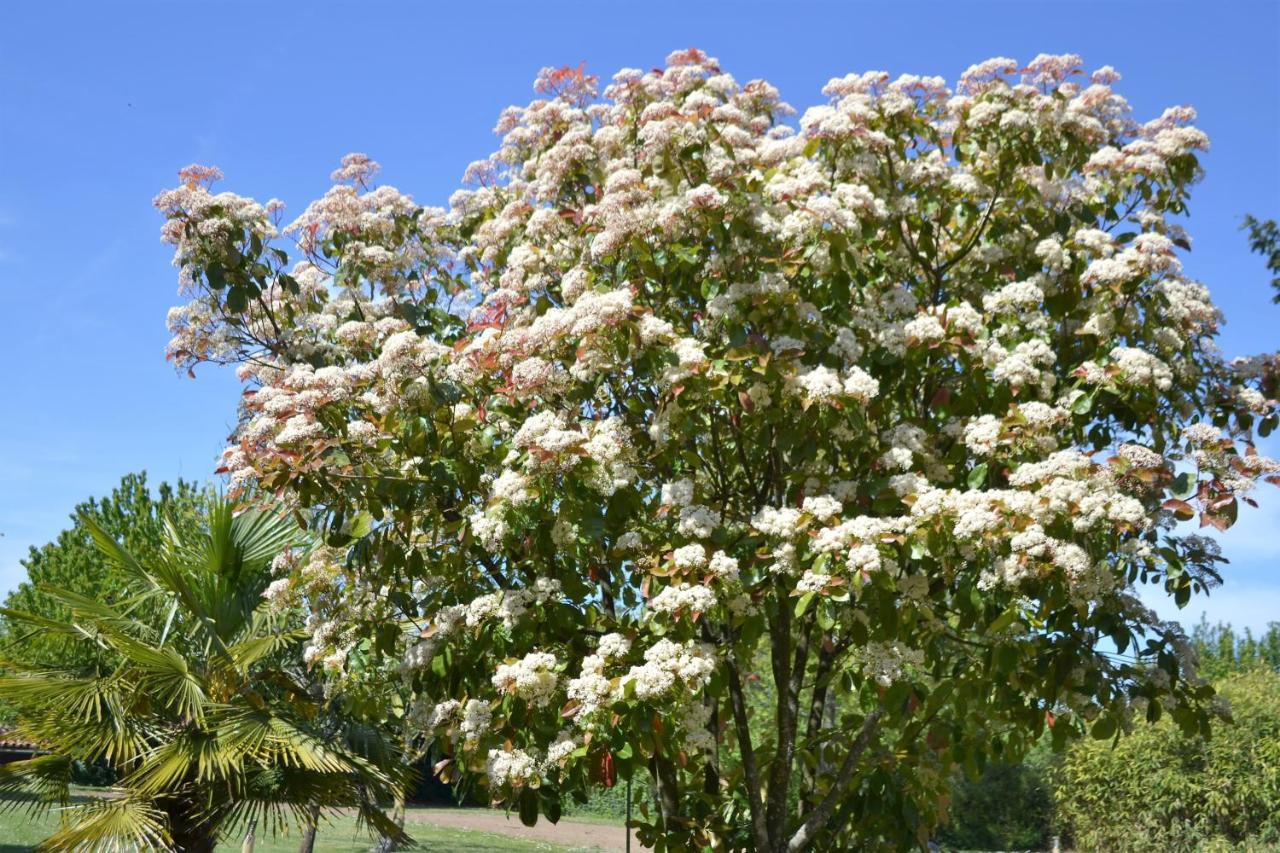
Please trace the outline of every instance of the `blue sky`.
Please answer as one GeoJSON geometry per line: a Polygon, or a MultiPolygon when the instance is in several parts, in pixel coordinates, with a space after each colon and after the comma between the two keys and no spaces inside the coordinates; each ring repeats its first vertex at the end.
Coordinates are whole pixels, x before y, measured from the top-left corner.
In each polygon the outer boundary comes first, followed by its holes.
{"type": "MultiPolygon", "coordinates": [[[[622,66],[652,68],[672,49],[701,46],[741,81],[764,76],[800,109],[821,101],[820,88],[830,77],[872,69],[956,77],[970,64],[998,54],[1026,61],[1038,53],[1080,52],[1090,68],[1111,63],[1125,76],[1119,87],[1144,120],[1173,104],[1192,103],[1213,142],[1188,223],[1196,245],[1185,266],[1210,287],[1229,320],[1221,342],[1228,355],[1280,348],[1280,306],[1271,305],[1262,261],[1249,253],[1238,225],[1242,213],[1280,217],[1280,3],[1269,2],[879,3],[566,3],[270,3],[46,3],[9,4],[0,33],[0,364],[6,365],[0,387],[7,412],[0,425],[0,592],[22,580],[20,557],[61,530],[74,503],[109,490],[125,472],[147,469],[152,479],[207,478],[232,423],[238,387],[230,373],[207,367],[196,382],[178,376],[164,360],[165,312],[176,300],[174,276],[150,200],[190,161],[218,165],[228,175],[223,187],[260,198],[282,197],[295,213],[328,187],[328,175],[343,153],[362,150],[384,163],[382,178],[424,203],[443,204],[467,165],[496,146],[490,130],[504,105],[527,102],[539,67],[583,62],[605,79],[622,66]]],[[[1257,627],[1280,616],[1280,491],[1275,491],[1227,536],[1228,584],[1182,613],[1257,627]]]]}

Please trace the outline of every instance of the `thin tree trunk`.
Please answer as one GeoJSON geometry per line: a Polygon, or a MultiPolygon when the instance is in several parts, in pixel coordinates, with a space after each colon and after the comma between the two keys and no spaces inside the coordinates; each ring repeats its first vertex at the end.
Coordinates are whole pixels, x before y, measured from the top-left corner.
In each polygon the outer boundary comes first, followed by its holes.
{"type": "Polygon", "coordinates": [[[318,823],[320,811],[319,806],[313,805],[310,809],[306,825],[302,835],[299,849],[299,853],[313,853],[318,827],[318,823]]]}
{"type": "Polygon", "coordinates": [[[741,679],[731,650],[726,661],[731,704],[744,774],[753,835],[758,851],[770,850],[768,829],[765,811],[761,798],[761,784],[752,744],[741,679]]]}
{"type": "Polygon", "coordinates": [[[650,770],[654,785],[654,792],[665,823],[679,816],[678,787],[676,777],[676,768],[669,760],[655,754],[650,761],[650,770]]]}

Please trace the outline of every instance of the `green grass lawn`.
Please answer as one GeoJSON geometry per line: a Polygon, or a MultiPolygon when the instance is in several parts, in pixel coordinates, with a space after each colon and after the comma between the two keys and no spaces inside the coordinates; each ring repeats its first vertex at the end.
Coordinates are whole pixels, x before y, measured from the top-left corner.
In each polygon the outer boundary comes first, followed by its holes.
{"type": "MultiPolygon", "coordinates": [[[[573,848],[519,839],[512,839],[489,833],[437,828],[413,822],[410,815],[409,829],[420,850],[441,850],[450,853],[532,853],[536,851],[566,853],[573,848]]],[[[13,853],[30,850],[58,827],[58,817],[54,814],[36,818],[26,812],[21,804],[4,803],[10,807],[0,811],[0,853],[13,853]]],[[[316,853],[360,853],[371,849],[373,842],[365,832],[356,830],[354,818],[332,818],[322,826],[315,847],[316,853]]],[[[296,853],[300,837],[296,832],[286,837],[257,837],[254,853],[296,853]]],[[[234,853],[240,850],[240,838],[233,843],[220,844],[219,849],[234,853]]]]}

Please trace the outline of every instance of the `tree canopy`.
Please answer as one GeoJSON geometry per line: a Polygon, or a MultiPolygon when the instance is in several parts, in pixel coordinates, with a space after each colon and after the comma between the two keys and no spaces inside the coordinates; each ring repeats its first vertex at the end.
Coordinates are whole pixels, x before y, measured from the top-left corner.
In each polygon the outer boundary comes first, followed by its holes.
{"type": "Polygon", "coordinates": [[[1195,673],[1181,628],[1157,618],[1135,594],[1143,584],[1185,603],[1218,580],[1218,546],[1181,523],[1228,529],[1256,485],[1280,471],[1252,442],[1275,427],[1275,357],[1223,360],[1213,343],[1221,318],[1205,287],[1184,275],[1178,253],[1192,244],[1181,223],[1206,141],[1187,106],[1135,121],[1108,66],[1084,76],[1077,55],[983,61],[950,88],[941,78],[871,72],[833,79],[799,121],[767,81],[738,82],[702,51],[684,50],[653,71],[621,70],[603,91],[583,68],[544,69],[533,102],[500,115],[498,152],[471,165],[447,209],[426,207],[374,178],[379,166],[362,153],[344,158],[332,189],[284,226],[280,204],[209,189],[219,171],[192,165],[157,201],[188,302],[172,310],[170,358],[188,370],[205,361],[237,364],[246,386],[243,421],[223,460],[230,481],[312,511],[325,540],[275,592],[311,610],[309,652],[340,684],[395,656],[416,698],[407,719],[449,754],[438,770],[535,820],[591,788],[645,773],[657,798],[641,836],[663,850],[705,845],[772,851],[922,844],[942,808],[950,767],[1017,755],[1048,729],[1057,745],[1086,734],[1109,740],[1136,718],[1169,715],[1187,732],[1206,730],[1214,691],[1195,673]],[[753,728],[746,687],[756,676],[772,679],[774,704],[766,733],[753,728]]]}
{"type": "MultiPolygon", "coordinates": [[[[101,554],[93,542],[91,526],[96,525],[144,560],[161,546],[166,520],[181,530],[190,530],[201,521],[206,490],[197,484],[180,480],[176,484],[160,483],[153,494],[144,472],[126,474],[109,495],[77,504],[71,516],[72,526],[60,532],[55,540],[38,548],[32,547],[22,563],[27,578],[5,596],[5,607],[54,619],[66,619],[71,613],[65,604],[42,590],[48,585],[106,603],[116,603],[126,594],[130,579],[101,554]]],[[[87,652],[80,644],[68,644],[62,635],[32,629],[0,616],[0,653],[7,659],[50,665],[68,663],[87,652]]]]}

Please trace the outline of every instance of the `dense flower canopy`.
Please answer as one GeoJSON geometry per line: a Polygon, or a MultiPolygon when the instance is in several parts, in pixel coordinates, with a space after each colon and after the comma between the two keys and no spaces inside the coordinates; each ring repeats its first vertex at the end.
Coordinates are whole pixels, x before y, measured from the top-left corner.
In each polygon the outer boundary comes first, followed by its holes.
{"type": "Polygon", "coordinates": [[[559,798],[637,771],[649,774],[662,807],[651,823],[675,846],[713,836],[761,850],[803,849],[847,822],[869,839],[909,838],[936,819],[946,767],[1021,747],[1049,724],[1059,742],[1088,730],[1105,738],[1140,714],[1202,727],[1211,691],[1196,677],[1180,630],[1141,604],[1135,586],[1156,583],[1182,602],[1216,580],[1217,547],[1175,523],[1193,517],[1224,530],[1257,482],[1280,471],[1251,441],[1275,425],[1275,358],[1224,361],[1212,343],[1221,319],[1205,287],[1183,276],[1177,249],[1191,249],[1180,219],[1207,140],[1186,106],[1135,122],[1108,66],[1085,77],[1077,55],[991,60],[969,68],[953,91],[940,78],[870,72],[833,79],[799,120],[766,81],[740,84],[700,50],[681,50],[656,71],[621,70],[603,92],[583,69],[543,70],[534,102],[499,117],[500,150],[470,167],[447,209],[430,208],[375,180],[379,165],[360,153],[344,158],[332,189],[282,228],[281,205],[210,190],[218,171],[193,165],[158,201],[188,303],[171,311],[171,358],[186,369],[204,361],[238,364],[246,385],[242,421],[223,459],[231,483],[312,511],[328,545],[281,559],[272,599],[310,608],[311,658],[343,680],[382,655],[400,655],[415,725],[455,760],[441,772],[487,785],[493,799],[557,813],[559,798]],[[776,700],[771,730],[760,735],[742,697],[761,654],[769,660],[776,700]]]}

